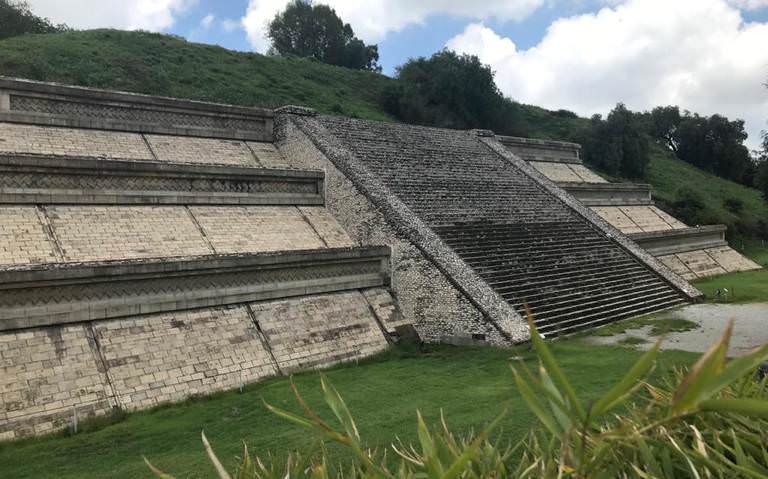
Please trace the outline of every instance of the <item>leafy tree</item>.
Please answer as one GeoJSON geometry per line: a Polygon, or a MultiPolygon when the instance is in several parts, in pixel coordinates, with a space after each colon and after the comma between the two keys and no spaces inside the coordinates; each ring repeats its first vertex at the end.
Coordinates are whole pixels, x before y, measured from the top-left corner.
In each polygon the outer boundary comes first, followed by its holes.
{"type": "Polygon", "coordinates": [[[505,113],[513,111],[514,107],[509,100],[505,99],[496,86],[493,72],[488,65],[482,64],[476,55],[461,55],[449,50],[442,50],[428,58],[422,57],[410,60],[397,68],[398,83],[389,88],[384,95],[384,107],[389,113],[406,122],[452,128],[483,128],[492,129],[501,134],[508,130],[503,126],[505,113]]]}
{"type": "Polygon", "coordinates": [[[731,121],[722,115],[702,116],[688,112],[681,115],[678,106],[655,107],[649,114],[645,114],[646,129],[651,136],[674,152],[679,159],[722,177],[750,186],[756,173],[748,150],[743,144],[747,137],[743,120],[731,121]]]}
{"type": "Polygon", "coordinates": [[[343,22],[333,9],[325,5],[314,5],[308,0],[293,0],[284,11],[278,13],[269,25],[268,36],[272,42],[271,51],[281,55],[292,55],[314,58],[324,63],[356,69],[382,70],[377,63],[379,58],[377,45],[367,45],[355,36],[350,24],[343,22]]]}
{"type": "Polygon", "coordinates": [[[65,24],[54,25],[50,20],[35,15],[31,10],[27,2],[23,1],[4,0],[0,0],[0,39],[31,33],[51,33],[70,30],[65,24]]]}
{"type": "Polygon", "coordinates": [[[755,176],[755,185],[763,194],[764,198],[768,201],[768,132],[763,132],[762,143],[762,147],[763,149],[758,160],[757,170],[755,176]]]}
{"type": "Polygon", "coordinates": [[[627,109],[625,105],[619,103],[609,114],[604,121],[600,115],[596,115],[591,118],[589,127],[577,138],[584,148],[583,155],[586,162],[607,173],[628,178],[644,178],[649,161],[648,148],[648,140],[638,119],[634,113],[627,109]]]}

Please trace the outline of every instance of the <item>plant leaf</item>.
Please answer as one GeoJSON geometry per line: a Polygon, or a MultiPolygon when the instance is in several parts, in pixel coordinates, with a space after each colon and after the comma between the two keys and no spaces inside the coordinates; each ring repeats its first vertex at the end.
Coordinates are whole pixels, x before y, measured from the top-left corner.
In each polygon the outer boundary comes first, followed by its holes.
{"type": "Polygon", "coordinates": [[[590,418],[595,418],[621,404],[632,394],[638,381],[646,376],[653,366],[661,344],[661,339],[659,339],[652,348],[643,354],[624,377],[599,400],[593,405],[590,411],[590,418]]]}
{"type": "Polygon", "coordinates": [[[215,468],[220,479],[231,479],[230,475],[226,471],[215,454],[210,445],[206,437],[204,432],[201,432],[201,436],[204,447],[208,456],[215,468]]]}
{"type": "Polygon", "coordinates": [[[555,360],[551,352],[538,332],[535,326],[532,314],[526,303],[525,307],[527,319],[530,330],[531,341],[540,359],[554,380],[560,387],[581,420],[586,419],[586,412],[577,397],[573,388],[555,360]]]}

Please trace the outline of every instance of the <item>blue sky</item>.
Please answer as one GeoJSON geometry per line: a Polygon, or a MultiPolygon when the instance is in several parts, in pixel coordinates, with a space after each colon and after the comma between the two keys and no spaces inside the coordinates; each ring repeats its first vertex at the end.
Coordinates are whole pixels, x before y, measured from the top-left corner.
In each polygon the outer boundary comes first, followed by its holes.
{"type": "MultiPolygon", "coordinates": [[[[393,75],[397,66],[413,57],[428,56],[446,46],[460,52],[477,55],[495,71],[497,84],[505,95],[520,101],[555,109],[566,108],[585,116],[608,111],[619,101],[638,111],[662,104],[673,104],[705,114],[720,113],[746,121],[752,147],[757,146],[760,131],[768,128],[768,90],[762,86],[768,76],[768,0],[485,0],[476,3],[463,0],[314,0],[331,5],[365,42],[378,44],[384,74],[393,75]]],[[[265,52],[268,46],[263,27],[288,0],[30,0],[32,9],[56,22],[65,22],[77,28],[113,27],[130,29],[139,28],[176,34],[196,42],[215,44],[234,50],[265,52]]]]}

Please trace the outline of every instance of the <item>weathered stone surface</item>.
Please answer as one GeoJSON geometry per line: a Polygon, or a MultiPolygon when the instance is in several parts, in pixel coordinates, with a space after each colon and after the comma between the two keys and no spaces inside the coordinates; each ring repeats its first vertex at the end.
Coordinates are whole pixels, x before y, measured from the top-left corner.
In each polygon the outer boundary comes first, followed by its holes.
{"type": "Polygon", "coordinates": [[[316,231],[296,207],[287,206],[285,207],[190,207],[190,210],[202,228],[207,238],[217,253],[253,252],[325,248],[326,245],[316,231]]]}
{"type": "Polygon", "coordinates": [[[373,310],[380,322],[386,332],[390,334],[395,334],[398,327],[410,324],[410,321],[406,320],[399,309],[395,300],[389,291],[384,288],[369,288],[361,291],[364,297],[373,310]]]}
{"type": "MultiPolygon", "coordinates": [[[[481,311],[450,278],[446,273],[433,263],[428,254],[414,243],[409,234],[390,213],[385,211],[380,204],[375,204],[361,190],[361,184],[352,182],[348,171],[343,171],[312,143],[309,137],[286,117],[278,118],[278,145],[285,158],[290,159],[292,168],[321,169],[326,172],[326,207],[355,241],[363,245],[388,244],[392,249],[392,287],[403,315],[409,322],[415,322],[420,335],[427,341],[452,342],[475,335],[495,344],[508,344],[509,339],[493,323],[486,320],[481,311]]],[[[527,339],[527,327],[516,329],[511,328],[517,341],[527,339]]],[[[380,189],[378,194],[385,195],[387,191],[380,189]]]]}
{"type": "Polygon", "coordinates": [[[0,265],[36,263],[47,263],[57,261],[54,247],[46,234],[35,206],[0,206],[0,265]]]}
{"type": "Polygon", "coordinates": [[[88,261],[159,257],[202,255],[212,253],[186,209],[181,206],[147,207],[110,206],[53,206],[45,208],[67,261],[88,261]]]}
{"type": "Polygon", "coordinates": [[[0,123],[0,153],[21,153],[45,155],[85,157],[151,161],[153,158],[141,135],[133,133],[41,126],[6,123],[0,123]]]}
{"type": "Polygon", "coordinates": [[[596,206],[591,208],[599,215],[611,224],[626,234],[660,231],[687,228],[686,225],[665,213],[655,206],[596,206]]]}
{"type": "Polygon", "coordinates": [[[126,409],[142,409],[166,402],[178,401],[193,395],[206,394],[221,390],[232,389],[278,373],[244,305],[177,312],[95,322],[94,329],[119,405],[126,409]]]}
{"type": "Polygon", "coordinates": [[[687,279],[692,280],[709,276],[731,272],[759,269],[759,265],[727,246],[714,247],[685,252],[660,256],[659,259],[687,279]]]}
{"type": "Polygon", "coordinates": [[[309,223],[327,247],[348,247],[357,245],[336,220],[324,207],[298,207],[299,211],[309,223]]]}
{"type": "Polygon", "coordinates": [[[176,163],[217,164],[239,166],[258,166],[256,160],[244,141],[219,139],[189,137],[165,135],[144,135],[158,161],[176,163]]]}
{"type": "Polygon", "coordinates": [[[549,179],[556,182],[579,182],[583,181],[582,177],[572,170],[568,164],[564,163],[545,162],[537,161],[531,161],[530,164],[549,179]]]}
{"type": "Polygon", "coordinates": [[[276,147],[272,143],[247,141],[247,145],[256,157],[259,165],[265,168],[286,169],[290,168],[290,163],[284,158],[276,147]]]}
{"type": "Polygon", "coordinates": [[[90,335],[89,327],[84,325],[71,325],[0,333],[0,440],[36,434],[42,434],[70,426],[76,409],[80,418],[95,414],[103,414],[110,410],[113,404],[112,393],[107,383],[104,368],[95,352],[96,345],[90,335]]]}
{"type": "Polygon", "coordinates": [[[266,338],[279,367],[284,373],[305,369],[325,367],[334,363],[360,359],[385,350],[388,344],[372,313],[366,300],[360,292],[354,291],[310,297],[290,299],[265,303],[250,303],[254,316],[266,338]]]}

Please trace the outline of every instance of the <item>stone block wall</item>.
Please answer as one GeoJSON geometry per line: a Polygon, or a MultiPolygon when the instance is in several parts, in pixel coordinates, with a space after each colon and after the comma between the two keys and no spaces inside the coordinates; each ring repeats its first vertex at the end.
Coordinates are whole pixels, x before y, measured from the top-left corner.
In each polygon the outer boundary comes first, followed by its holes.
{"type": "Polygon", "coordinates": [[[367,290],[354,290],[251,303],[95,321],[73,325],[53,326],[0,333],[0,440],[40,434],[72,426],[74,411],[81,420],[87,416],[107,414],[113,407],[135,410],[185,399],[192,395],[231,389],[271,376],[307,369],[315,369],[367,357],[385,350],[389,344],[380,319],[373,309],[382,312],[390,308],[390,318],[397,318],[393,299],[383,287],[367,290]]]}
{"type": "Polygon", "coordinates": [[[398,230],[376,206],[316,147],[308,137],[287,118],[280,118],[277,122],[277,146],[293,168],[324,170],[326,175],[326,208],[355,242],[364,245],[388,244],[392,249],[392,289],[403,317],[414,325],[423,339],[429,341],[455,343],[471,341],[475,338],[497,344],[509,344],[509,340],[499,333],[495,327],[485,320],[483,314],[419,248],[410,241],[405,233],[398,230]]]}
{"type": "Polygon", "coordinates": [[[8,265],[34,263],[47,263],[57,261],[54,246],[45,231],[35,206],[2,206],[0,210],[0,264],[8,265]]]}
{"type": "Polygon", "coordinates": [[[250,307],[267,340],[279,368],[283,373],[325,367],[335,363],[363,358],[384,351],[389,345],[364,296],[358,290],[311,297],[292,298],[279,301],[251,303],[250,307]]]}
{"type": "Polygon", "coordinates": [[[178,401],[190,396],[235,388],[278,373],[255,326],[244,306],[201,309],[94,322],[94,331],[120,406],[128,410],[141,409],[168,402],[178,401]]]}
{"type": "Polygon", "coordinates": [[[10,123],[0,122],[0,154],[22,154],[96,158],[135,161],[153,161],[166,163],[217,164],[222,165],[285,169],[289,165],[272,143],[250,141],[168,135],[148,134],[10,123]]]}
{"type": "Polygon", "coordinates": [[[0,123],[0,152],[5,153],[30,154],[64,156],[108,158],[113,159],[153,161],[152,155],[140,134],[109,131],[79,129],[5,123],[0,123]]]}
{"type": "Polygon", "coordinates": [[[106,378],[104,367],[96,351],[96,346],[88,325],[72,325],[0,333],[0,439],[10,439],[21,436],[46,433],[72,424],[75,406],[82,417],[92,414],[103,414],[109,411],[113,405],[113,395],[106,378]]]}
{"type": "Polygon", "coordinates": [[[0,206],[0,265],[133,259],[274,251],[354,246],[355,244],[327,210],[321,207],[269,206],[232,207],[228,206],[136,206],[51,205],[39,208],[32,206],[0,206]]]}

